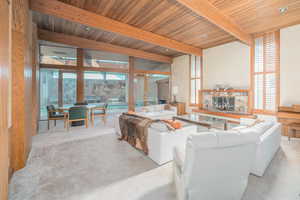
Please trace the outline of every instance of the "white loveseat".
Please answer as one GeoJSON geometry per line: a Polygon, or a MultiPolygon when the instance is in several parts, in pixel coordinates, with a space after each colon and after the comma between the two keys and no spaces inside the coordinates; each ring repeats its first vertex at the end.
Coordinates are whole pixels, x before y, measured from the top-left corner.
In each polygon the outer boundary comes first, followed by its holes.
{"type": "Polygon", "coordinates": [[[165,108],[166,104],[160,104],[156,105],[151,105],[147,106],[139,107],[136,108],[136,113],[139,115],[153,119],[172,119],[172,117],[177,115],[177,107],[173,106],[170,106],[170,109],[166,110],[165,108]]]}
{"type": "Polygon", "coordinates": [[[177,147],[175,148],[173,165],[174,169],[174,179],[178,200],[240,200],[248,184],[248,178],[255,155],[257,138],[257,135],[249,129],[247,133],[239,133],[227,131],[212,132],[208,132],[197,134],[191,134],[186,143],[185,151],[177,147]]]}
{"type": "MultiPolygon", "coordinates": [[[[158,105],[154,105],[139,107],[136,108],[136,114],[142,116],[147,117],[151,119],[172,119],[172,117],[177,115],[177,109],[175,106],[171,106],[169,110],[165,110],[165,108],[166,104],[160,104],[158,105]]],[[[120,131],[119,122],[119,118],[120,114],[119,114],[115,116],[114,123],[114,127],[117,134],[121,135],[120,131]]]]}

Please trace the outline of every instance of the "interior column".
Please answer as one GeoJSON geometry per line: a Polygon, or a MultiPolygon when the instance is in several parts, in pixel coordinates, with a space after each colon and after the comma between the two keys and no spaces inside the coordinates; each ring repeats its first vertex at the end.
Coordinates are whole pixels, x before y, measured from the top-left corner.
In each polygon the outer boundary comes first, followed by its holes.
{"type": "MultiPolygon", "coordinates": [[[[77,73],[77,96],[77,102],[83,102],[84,100],[84,74],[82,70],[78,70],[77,73]]],[[[77,48],[77,67],[81,68],[83,65],[84,53],[82,48],[77,48]]]]}
{"type": "Polygon", "coordinates": [[[32,127],[33,119],[32,112],[33,114],[33,107],[32,96],[33,90],[32,83],[33,85],[32,72],[33,74],[32,65],[32,16],[29,10],[28,1],[20,1],[14,0],[10,2],[12,7],[11,32],[11,48],[12,86],[12,113],[11,146],[11,164],[13,171],[17,170],[24,167],[31,148],[31,136],[35,134],[36,129],[32,127]]]}
{"type": "Polygon", "coordinates": [[[128,91],[128,109],[129,111],[133,111],[135,110],[134,95],[134,57],[130,56],[129,59],[129,65],[128,82],[128,86],[129,84],[128,91]]]}
{"type": "Polygon", "coordinates": [[[61,108],[63,105],[63,73],[60,69],[59,71],[58,82],[58,104],[61,108]]]}

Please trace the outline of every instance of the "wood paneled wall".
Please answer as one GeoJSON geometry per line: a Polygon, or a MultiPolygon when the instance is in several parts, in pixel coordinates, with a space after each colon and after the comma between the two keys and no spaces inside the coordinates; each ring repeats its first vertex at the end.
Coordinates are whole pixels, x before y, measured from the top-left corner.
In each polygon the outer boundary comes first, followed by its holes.
{"type": "Polygon", "coordinates": [[[28,0],[12,0],[12,31],[11,29],[12,39],[11,49],[12,59],[11,63],[12,71],[12,123],[11,146],[12,150],[11,159],[11,165],[14,171],[24,167],[31,148],[31,136],[35,134],[36,130],[34,125],[35,118],[33,115],[34,109],[32,96],[36,96],[33,90],[33,70],[33,59],[32,54],[33,50],[32,39],[33,34],[31,13],[29,10],[28,0]]]}
{"type": "Polygon", "coordinates": [[[8,1],[0,1],[0,61],[0,86],[1,84],[0,91],[0,199],[6,200],[8,191],[8,165],[9,167],[8,141],[9,137],[8,136],[8,100],[9,78],[9,6],[8,1]]]}

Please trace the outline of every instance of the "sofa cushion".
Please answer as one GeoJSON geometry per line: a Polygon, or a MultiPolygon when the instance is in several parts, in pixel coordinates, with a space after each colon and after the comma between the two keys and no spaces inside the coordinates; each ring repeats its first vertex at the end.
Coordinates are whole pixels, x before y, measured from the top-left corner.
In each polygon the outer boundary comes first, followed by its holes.
{"type": "Polygon", "coordinates": [[[194,135],[194,134],[190,136],[189,141],[191,143],[199,148],[217,148],[233,146],[244,144],[252,143],[257,141],[258,137],[254,129],[245,129],[244,133],[243,134],[236,131],[226,131],[206,132],[202,133],[194,135]]]}
{"type": "Polygon", "coordinates": [[[256,130],[260,136],[262,135],[275,124],[274,123],[273,121],[265,121],[267,122],[263,122],[256,124],[254,127],[253,125],[254,130],[255,128],[256,130]]]}
{"type": "Polygon", "coordinates": [[[255,123],[256,119],[246,118],[240,118],[240,125],[246,126],[250,126],[255,123]]]}
{"type": "Polygon", "coordinates": [[[275,122],[273,121],[262,121],[252,126],[248,126],[243,123],[243,125],[236,127],[232,129],[231,130],[242,134],[247,133],[250,131],[255,133],[259,136],[263,135],[265,132],[273,126],[275,122]]]}
{"type": "Polygon", "coordinates": [[[151,124],[150,128],[156,131],[162,132],[166,132],[169,131],[169,130],[165,124],[163,123],[155,123],[151,124]]]}
{"type": "Polygon", "coordinates": [[[212,132],[204,132],[197,134],[193,134],[188,137],[187,146],[193,146],[195,148],[205,148],[216,147],[218,143],[216,136],[216,133],[212,132]]]}
{"type": "Polygon", "coordinates": [[[155,131],[158,132],[169,132],[176,133],[185,132],[185,134],[190,133],[196,133],[197,131],[197,126],[193,125],[188,125],[183,127],[179,129],[173,130],[169,130],[166,125],[167,124],[165,124],[161,122],[159,122],[151,124],[150,128],[155,131]]]}
{"type": "Polygon", "coordinates": [[[257,134],[255,134],[254,130],[248,129],[243,129],[246,130],[242,133],[237,133],[234,131],[226,131],[218,132],[218,146],[221,147],[226,147],[244,144],[252,143],[257,141],[258,139],[257,134]]]}

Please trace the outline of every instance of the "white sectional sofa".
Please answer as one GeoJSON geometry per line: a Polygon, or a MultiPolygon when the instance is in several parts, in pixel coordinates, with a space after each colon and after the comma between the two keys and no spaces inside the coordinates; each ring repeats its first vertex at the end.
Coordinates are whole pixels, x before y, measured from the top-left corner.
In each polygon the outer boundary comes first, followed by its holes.
{"type": "MultiPolygon", "coordinates": [[[[253,163],[251,167],[251,173],[257,176],[263,176],[264,173],[280,147],[281,137],[281,124],[273,120],[265,120],[253,126],[250,126],[256,121],[252,119],[241,119],[240,126],[228,131],[211,130],[209,133],[213,135],[219,132],[242,134],[251,132],[256,135],[257,138],[255,158],[253,163]]],[[[200,134],[202,133],[197,133],[200,134]]]]}
{"type": "MultiPolygon", "coordinates": [[[[246,133],[250,131],[258,137],[255,158],[254,162],[251,169],[251,173],[258,176],[262,176],[280,147],[281,135],[281,124],[272,119],[264,118],[263,121],[253,126],[250,126],[256,121],[253,119],[240,119],[240,126],[228,131],[223,131],[229,133],[234,132],[238,134],[246,133]]],[[[172,151],[175,146],[184,147],[187,139],[191,134],[202,134],[200,133],[209,131],[204,127],[202,129],[198,127],[198,132],[197,130],[197,126],[192,125],[184,127],[182,129],[174,131],[169,131],[164,127],[157,125],[153,125],[149,128],[148,137],[149,157],[160,165],[170,161],[173,159],[172,151]]],[[[147,112],[141,111],[145,109],[139,108],[137,111],[138,114],[144,116],[154,119],[171,119],[176,113],[176,108],[164,111],[164,105],[159,105],[157,106],[147,106],[148,110],[147,112]]],[[[120,134],[119,124],[118,119],[116,119],[115,128],[117,133],[120,134]]],[[[211,129],[208,133],[214,134],[221,131],[211,129]]]]}
{"type": "Polygon", "coordinates": [[[189,137],[186,143],[185,151],[181,151],[180,147],[176,147],[174,151],[173,173],[177,194],[177,200],[240,200],[242,197],[248,183],[248,179],[253,161],[255,156],[257,135],[249,130],[243,134],[232,131],[206,132],[198,134],[194,134],[189,137]]]}
{"type": "Polygon", "coordinates": [[[242,126],[247,126],[254,122],[254,120],[245,119],[241,119],[241,127],[238,132],[244,133],[246,129],[250,129],[254,131],[258,134],[259,139],[257,143],[256,154],[254,163],[252,167],[251,173],[258,176],[262,176],[280,147],[281,137],[281,124],[275,121],[276,120],[271,120],[265,119],[265,121],[258,124],[252,127],[248,128],[242,128],[242,126]]]}
{"type": "Polygon", "coordinates": [[[185,145],[178,145],[174,150],[174,179],[176,187],[178,200],[185,200],[201,199],[212,200],[219,199],[228,200],[240,200],[247,186],[248,176],[251,173],[258,176],[262,176],[280,147],[281,133],[281,124],[271,120],[267,120],[253,125],[254,120],[245,119],[241,119],[241,126],[235,128],[227,131],[213,130],[194,134],[190,134],[185,145]],[[207,190],[202,190],[204,186],[207,190]],[[228,182],[229,178],[232,181],[228,182]]]}
{"type": "Polygon", "coordinates": [[[165,126],[165,125],[159,123],[155,123],[149,128],[148,133],[148,144],[149,152],[148,156],[159,165],[161,165],[173,160],[173,150],[175,147],[179,147],[184,148],[187,138],[191,135],[197,133],[197,131],[207,131],[209,130],[205,127],[201,128],[194,125],[188,125],[180,129],[173,131],[169,131],[165,126]]]}

